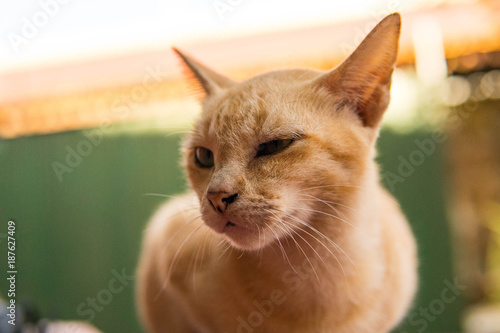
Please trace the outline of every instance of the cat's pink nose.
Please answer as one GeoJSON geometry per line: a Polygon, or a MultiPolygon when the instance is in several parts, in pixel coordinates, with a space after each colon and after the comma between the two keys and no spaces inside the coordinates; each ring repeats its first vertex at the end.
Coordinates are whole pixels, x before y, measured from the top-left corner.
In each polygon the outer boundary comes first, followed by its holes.
{"type": "Polygon", "coordinates": [[[228,205],[234,202],[238,196],[238,194],[236,193],[230,195],[226,192],[224,191],[220,191],[218,192],[207,192],[207,197],[213,208],[221,213],[222,213],[226,210],[228,205]]]}

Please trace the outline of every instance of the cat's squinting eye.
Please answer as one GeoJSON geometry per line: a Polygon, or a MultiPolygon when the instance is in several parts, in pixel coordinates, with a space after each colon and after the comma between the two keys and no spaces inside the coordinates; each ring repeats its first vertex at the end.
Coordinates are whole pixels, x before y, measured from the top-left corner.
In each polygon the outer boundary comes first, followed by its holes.
{"type": "Polygon", "coordinates": [[[279,140],[275,140],[271,141],[261,144],[257,147],[257,153],[256,157],[275,154],[283,150],[289,146],[294,140],[295,139],[283,139],[279,140]]]}
{"type": "Polygon", "coordinates": [[[203,168],[210,168],[214,166],[214,159],[212,151],[208,149],[201,147],[197,147],[195,150],[195,160],[197,165],[203,168]]]}

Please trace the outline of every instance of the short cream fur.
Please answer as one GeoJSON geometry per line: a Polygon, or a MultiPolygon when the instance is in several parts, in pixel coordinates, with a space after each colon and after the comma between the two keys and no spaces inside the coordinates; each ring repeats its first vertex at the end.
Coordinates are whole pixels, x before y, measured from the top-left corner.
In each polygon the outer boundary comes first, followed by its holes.
{"type": "Polygon", "coordinates": [[[396,61],[400,28],[400,17],[397,13],[388,16],[377,25],[350,57],[329,72],[301,69],[279,70],[262,74],[242,82],[236,82],[212,70],[175,49],[205,94],[201,117],[184,143],[184,163],[192,189],[190,193],[169,201],[157,211],[146,230],[138,271],[137,290],[138,308],[144,326],[151,332],[288,332],[307,333],[311,332],[366,333],[388,332],[401,321],[412,301],[417,285],[417,259],[415,242],[407,222],[394,199],[380,186],[374,148],[382,116],[388,104],[391,76],[396,61]],[[212,154],[213,166],[198,163],[199,153],[212,154]],[[269,155],[258,153],[264,148],[279,144],[284,145],[269,155]]]}

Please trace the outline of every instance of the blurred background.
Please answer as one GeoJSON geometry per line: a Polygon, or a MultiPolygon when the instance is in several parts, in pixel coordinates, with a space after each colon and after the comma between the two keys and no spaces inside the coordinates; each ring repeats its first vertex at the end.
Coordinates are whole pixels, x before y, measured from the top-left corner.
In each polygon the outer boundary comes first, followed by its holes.
{"type": "MultiPolygon", "coordinates": [[[[392,98],[378,144],[382,178],[387,188],[398,198],[418,239],[420,258],[420,291],[413,307],[397,332],[500,332],[500,0],[427,0],[275,1],[253,0],[125,1],[25,0],[0,3],[0,261],[3,269],[7,262],[7,221],[16,222],[17,299],[34,319],[39,318],[88,321],[104,332],[141,332],[134,306],[134,277],[143,229],[153,210],[165,200],[162,196],[183,192],[187,183],[179,164],[178,146],[183,135],[199,112],[198,100],[181,75],[180,65],[169,47],[176,46],[216,69],[240,80],[276,67],[332,68],[345,58],[382,17],[398,10],[403,23],[399,58],[393,81],[392,98]]],[[[0,297],[7,298],[6,268],[0,275],[0,297]]]]}

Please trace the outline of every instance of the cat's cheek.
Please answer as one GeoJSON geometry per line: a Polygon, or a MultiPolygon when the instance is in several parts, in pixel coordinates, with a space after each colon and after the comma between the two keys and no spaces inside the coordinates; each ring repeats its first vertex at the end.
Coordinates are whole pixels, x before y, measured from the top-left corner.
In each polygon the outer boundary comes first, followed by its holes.
{"type": "Polygon", "coordinates": [[[310,201],[311,203],[310,197],[304,189],[295,186],[291,187],[284,188],[281,200],[281,204],[285,212],[291,215],[298,215],[302,220],[307,221],[308,219],[308,212],[311,208],[310,201]]]}

